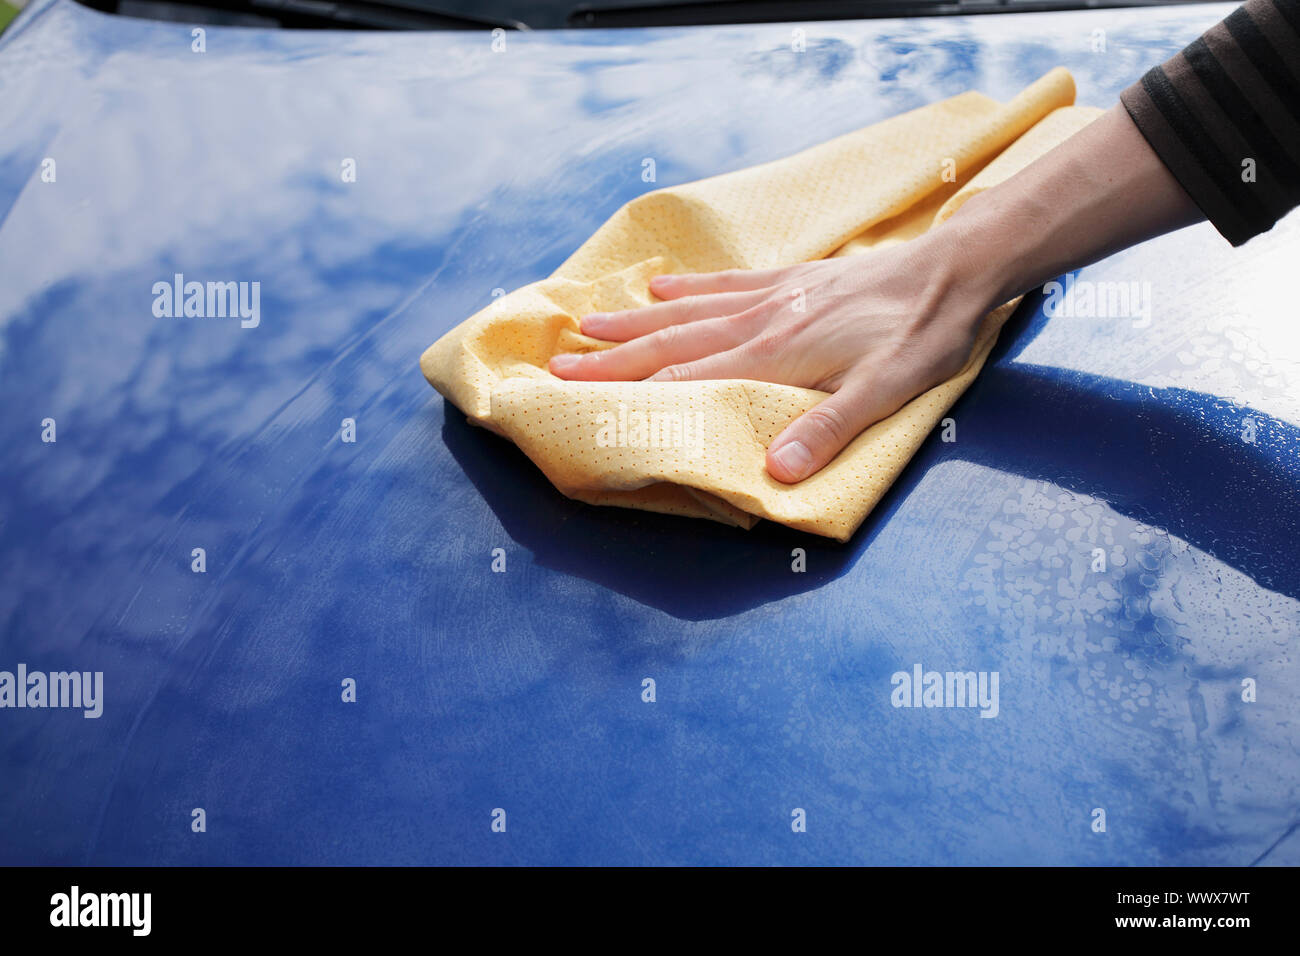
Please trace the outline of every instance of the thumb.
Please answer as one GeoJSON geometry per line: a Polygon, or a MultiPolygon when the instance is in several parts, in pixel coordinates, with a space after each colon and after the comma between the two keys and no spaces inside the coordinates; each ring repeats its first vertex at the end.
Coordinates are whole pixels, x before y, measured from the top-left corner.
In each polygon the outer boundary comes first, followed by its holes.
{"type": "Polygon", "coordinates": [[[865,428],[878,419],[866,387],[846,385],[791,423],[769,446],[766,458],[768,472],[777,480],[787,483],[796,483],[819,471],[865,428]]]}

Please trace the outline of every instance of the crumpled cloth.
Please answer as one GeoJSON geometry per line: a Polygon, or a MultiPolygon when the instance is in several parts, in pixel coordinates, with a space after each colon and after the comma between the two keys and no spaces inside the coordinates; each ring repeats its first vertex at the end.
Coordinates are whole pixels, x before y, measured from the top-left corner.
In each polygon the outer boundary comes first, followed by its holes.
{"type": "Polygon", "coordinates": [[[1073,77],[1058,66],[1004,104],[973,90],[897,116],[777,161],[645,194],[622,207],[550,276],[501,297],[444,335],[421,355],[421,370],[432,385],[475,423],[514,441],[564,495],[586,502],[704,518],[749,528],[762,518],[846,542],[983,366],[1001,327],[1020,300],[1008,302],[985,317],[968,363],[960,372],[862,433],[822,471],[794,486],[778,482],[765,471],[766,447],[791,421],[827,397],[817,390],[746,380],[675,382],[581,382],[560,380],[545,368],[552,355],[613,347],[611,343],[579,333],[580,316],[651,304],[648,282],[656,274],[769,268],[838,255],[858,254],[913,238],[943,221],[974,194],[1005,179],[1102,114],[1100,109],[1075,107],[1073,77]],[[955,171],[956,182],[946,182],[943,170],[955,171]]]}

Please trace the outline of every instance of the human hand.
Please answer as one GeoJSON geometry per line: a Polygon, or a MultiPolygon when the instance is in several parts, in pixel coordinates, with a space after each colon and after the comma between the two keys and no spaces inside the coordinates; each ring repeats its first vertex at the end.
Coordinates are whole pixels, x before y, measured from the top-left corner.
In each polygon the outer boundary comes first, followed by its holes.
{"type": "Polygon", "coordinates": [[[589,336],[622,343],[605,351],[554,356],[549,370],[563,379],[598,381],[622,380],[681,381],[716,379],[751,379],[821,390],[832,394],[789,425],[768,447],[767,471],[780,482],[796,483],[821,469],[864,429],[896,411],[910,399],[958,373],[969,360],[980,321],[995,305],[996,290],[948,231],[939,228],[915,240],[868,254],[839,257],[775,269],[655,277],[649,289],[663,301],[643,308],[583,317],[580,330],[589,336]]]}

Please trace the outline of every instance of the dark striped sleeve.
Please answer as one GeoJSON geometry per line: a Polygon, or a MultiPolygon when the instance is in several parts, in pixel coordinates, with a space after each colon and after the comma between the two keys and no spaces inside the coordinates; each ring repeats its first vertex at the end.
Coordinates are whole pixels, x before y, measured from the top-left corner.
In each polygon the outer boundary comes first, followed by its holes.
{"type": "Polygon", "coordinates": [[[1269,228],[1300,201],[1300,0],[1250,0],[1163,65],[1155,67],[1122,92],[1120,99],[1142,134],[1208,219],[1235,247],[1269,228]]]}

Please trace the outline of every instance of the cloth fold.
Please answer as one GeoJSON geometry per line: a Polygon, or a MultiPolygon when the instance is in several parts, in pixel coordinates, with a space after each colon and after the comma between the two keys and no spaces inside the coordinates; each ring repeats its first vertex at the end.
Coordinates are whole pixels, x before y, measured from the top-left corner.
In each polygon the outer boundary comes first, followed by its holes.
{"type": "Polygon", "coordinates": [[[747,380],[683,382],[575,382],[558,379],[545,368],[553,354],[611,348],[613,344],[580,334],[578,320],[585,314],[640,307],[656,301],[647,286],[655,274],[767,268],[834,256],[858,254],[913,238],[950,217],[970,196],[1007,178],[1100,115],[1100,109],[1074,107],[1074,79],[1058,66],[1004,104],[972,91],[908,112],[777,161],[645,194],[622,207],[552,275],[500,298],[444,335],[421,356],[421,370],[432,385],[476,423],[515,442],[561,492],[580,501],[711,519],[749,529],[761,518],[847,542],[926,438],[978,373],[1018,298],[986,316],[969,361],[960,372],[862,433],[825,469],[795,486],[778,482],[765,471],[766,447],[791,421],[827,397],[821,391],[747,380]]]}

